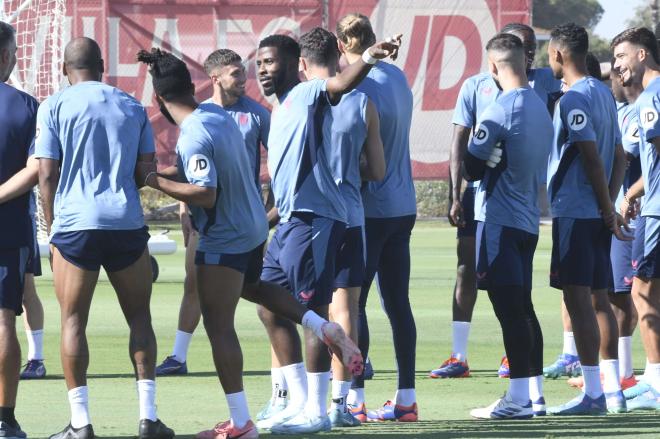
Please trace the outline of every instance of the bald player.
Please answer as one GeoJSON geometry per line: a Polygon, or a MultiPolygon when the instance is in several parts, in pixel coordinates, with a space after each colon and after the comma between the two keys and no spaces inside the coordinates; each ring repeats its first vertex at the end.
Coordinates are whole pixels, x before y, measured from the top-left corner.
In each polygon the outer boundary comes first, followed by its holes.
{"type": "Polygon", "coordinates": [[[151,323],[150,306],[152,272],[147,245],[149,234],[144,222],[135,176],[136,161],[152,162],[155,152],[152,129],[145,110],[136,99],[118,89],[101,82],[104,68],[100,47],[90,38],[77,38],[66,46],[63,72],[72,85],[47,99],[40,107],[37,118],[36,155],[39,160],[39,184],[51,247],[53,275],[55,290],[61,309],[61,357],[71,411],[71,422],[51,439],[88,439],[94,436],[88,405],[87,373],[89,354],[85,332],[92,298],[102,265],[116,293],[130,330],[129,350],[136,377],[139,400],[139,438],[170,439],[175,434],[157,418],[155,399],[155,375],[156,341],[151,323]]]}

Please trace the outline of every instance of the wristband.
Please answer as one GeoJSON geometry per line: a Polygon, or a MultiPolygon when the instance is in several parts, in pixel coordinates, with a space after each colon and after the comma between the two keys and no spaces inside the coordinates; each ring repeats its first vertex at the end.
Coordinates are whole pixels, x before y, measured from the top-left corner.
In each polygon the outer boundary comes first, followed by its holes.
{"type": "Polygon", "coordinates": [[[150,186],[147,183],[148,180],[151,175],[158,175],[157,172],[153,171],[150,171],[145,178],[144,182],[144,186],[150,186]]]}
{"type": "Polygon", "coordinates": [[[374,65],[379,60],[370,54],[369,49],[368,49],[364,51],[362,55],[362,60],[367,64],[374,65]]]}

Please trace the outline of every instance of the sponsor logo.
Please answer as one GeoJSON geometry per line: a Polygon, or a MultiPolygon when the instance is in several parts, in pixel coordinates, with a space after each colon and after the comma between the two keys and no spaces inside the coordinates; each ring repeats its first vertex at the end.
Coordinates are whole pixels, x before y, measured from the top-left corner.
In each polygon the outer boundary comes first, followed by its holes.
{"type": "Polygon", "coordinates": [[[585,112],[579,109],[575,109],[570,111],[567,118],[569,126],[573,131],[579,131],[583,129],[586,125],[588,120],[585,112]]]}
{"type": "Polygon", "coordinates": [[[476,132],[473,137],[473,140],[474,144],[479,145],[483,144],[488,140],[489,134],[488,128],[484,125],[483,124],[478,126],[478,128],[476,132]]]}
{"type": "Polygon", "coordinates": [[[308,302],[314,296],[315,292],[314,290],[309,290],[311,291],[300,291],[298,294],[299,298],[303,300],[304,302],[308,302]]]}
{"type": "Polygon", "coordinates": [[[476,273],[477,279],[478,280],[484,280],[487,276],[487,272],[480,272],[476,273]]]}
{"type": "Polygon", "coordinates": [[[624,284],[627,285],[632,285],[633,281],[633,279],[629,278],[625,276],[624,275],[623,281],[624,279],[624,284]]]}
{"type": "Polygon", "coordinates": [[[188,170],[188,174],[196,178],[204,177],[208,175],[210,171],[210,163],[209,159],[205,156],[201,154],[195,154],[188,160],[188,164],[187,166],[188,170]]]}
{"type": "Polygon", "coordinates": [[[642,110],[640,114],[642,127],[645,129],[649,129],[653,127],[657,123],[658,119],[658,114],[655,109],[651,107],[647,107],[642,110]]]}
{"type": "Polygon", "coordinates": [[[638,265],[638,261],[637,260],[633,260],[632,259],[631,264],[633,268],[633,269],[637,269],[638,265]]]}

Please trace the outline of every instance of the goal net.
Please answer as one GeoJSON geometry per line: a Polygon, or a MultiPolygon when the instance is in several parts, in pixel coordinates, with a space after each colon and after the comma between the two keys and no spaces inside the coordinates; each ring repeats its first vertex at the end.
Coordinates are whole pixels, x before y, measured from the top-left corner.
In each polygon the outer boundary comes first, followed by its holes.
{"type": "MultiPolygon", "coordinates": [[[[16,66],[10,77],[10,83],[15,87],[33,96],[40,102],[61,88],[63,78],[61,71],[64,47],[64,23],[66,0],[0,0],[0,20],[12,25],[16,31],[17,53],[17,61],[16,66]]],[[[37,214],[38,241],[47,241],[46,226],[37,188],[35,191],[37,214]]]]}

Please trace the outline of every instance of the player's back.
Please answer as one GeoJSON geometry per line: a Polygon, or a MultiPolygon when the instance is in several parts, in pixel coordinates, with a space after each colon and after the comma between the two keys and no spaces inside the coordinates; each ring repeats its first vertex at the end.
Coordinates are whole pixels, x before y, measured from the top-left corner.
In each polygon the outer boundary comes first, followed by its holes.
{"type": "Polygon", "coordinates": [[[326,113],[323,125],[324,152],[329,157],[334,179],[338,185],[345,202],[347,210],[348,227],[360,226],[364,224],[364,210],[360,193],[362,182],[360,171],[360,158],[367,135],[366,112],[368,98],[364,93],[355,90],[343,96],[340,102],[326,113]]]}
{"type": "Polygon", "coordinates": [[[549,100],[556,98],[561,91],[561,81],[555,78],[554,77],[551,69],[547,67],[543,68],[536,68],[530,69],[527,73],[529,84],[535,91],[543,103],[547,106],[549,100]]]}
{"type": "Polygon", "coordinates": [[[386,167],[385,177],[381,182],[367,182],[362,192],[366,218],[385,218],[412,215],[416,214],[416,199],[412,176],[409,140],[413,106],[413,97],[405,75],[397,66],[384,62],[378,62],[371,70],[365,79],[356,88],[367,95],[377,108],[380,120],[380,133],[383,144],[386,167]]]}
{"type": "Polygon", "coordinates": [[[339,189],[334,181],[327,157],[323,153],[322,124],[325,113],[329,110],[330,104],[325,91],[325,81],[315,79],[297,84],[285,95],[280,98],[280,105],[272,112],[269,140],[268,169],[272,180],[272,188],[276,204],[282,221],[287,221],[293,212],[309,212],[325,218],[346,222],[346,209],[339,189]]]}
{"type": "Polygon", "coordinates": [[[200,233],[199,249],[206,252],[235,254],[249,252],[266,240],[268,227],[266,217],[260,197],[254,184],[247,152],[243,146],[244,140],[236,124],[229,114],[220,108],[212,112],[198,108],[180,124],[181,133],[177,145],[178,167],[182,177],[188,176],[189,182],[196,184],[195,179],[213,178],[212,169],[215,169],[216,187],[216,205],[210,209],[190,205],[195,224],[200,233]],[[212,160],[214,167],[210,167],[206,160],[212,160]]]}
{"type": "Polygon", "coordinates": [[[621,141],[615,101],[611,91],[600,81],[591,77],[584,77],[576,82],[561,98],[554,116],[554,139],[548,166],[548,193],[553,217],[585,218],[600,218],[600,212],[594,192],[579,155],[579,150],[573,143],[585,141],[595,142],[597,150],[603,164],[606,178],[609,182],[613,166],[615,147],[621,141]]]}
{"type": "Polygon", "coordinates": [[[40,108],[38,121],[37,156],[61,160],[60,178],[55,201],[55,219],[52,230],[56,232],[97,229],[118,230],[132,230],[140,228],[144,225],[142,209],[134,175],[138,154],[154,153],[152,129],[145,110],[139,102],[121,90],[103,83],[94,81],[85,81],[72,86],[48,98],[40,108]]]}
{"type": "Polygon", "coordinates": [[[484,119],[473,141],[473,145],[477,146],[486,142],[488,136],[496,136],[503,151],[502,163],[495,168],[487,170],[480,184],[476,202],[478,209],[475,218],[480,221],[517,228],[534,234],[538,234],[540,212],[537,206],[538,182],[537,174],[546,165],[552,142],[552,123],[545,104],[529,86],[511,90],[500,95],[495,102],[484,111],[484,119]],[[484,136],[484,140],[479,139],[484,136]]]}
{"type": "MultiPolygon", "coordinates": [[[[36,116],[38,104],[34,98],[0,81],[0,146],[0,184],[5,182],[18,172],[25,167],[35,134],[36,116]]],[[[29,206],[30,194],[26,193],[7,202],[0,204],[0,248],[16,248],[26,245],[32,232],[29,216],[29,206]]]]}

